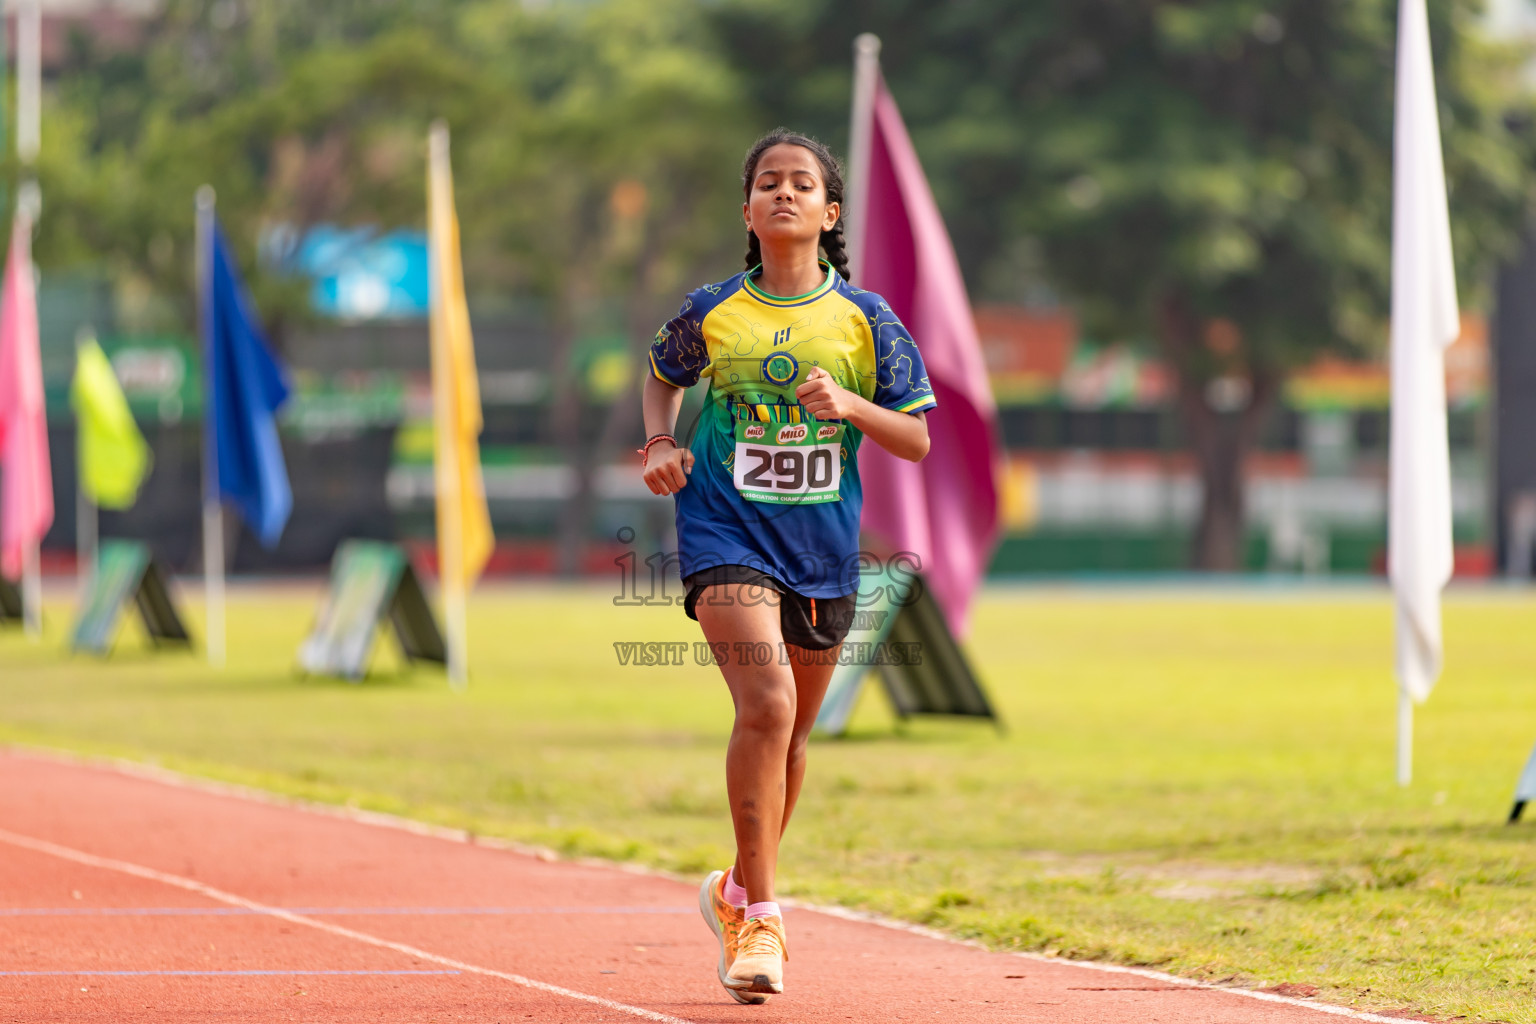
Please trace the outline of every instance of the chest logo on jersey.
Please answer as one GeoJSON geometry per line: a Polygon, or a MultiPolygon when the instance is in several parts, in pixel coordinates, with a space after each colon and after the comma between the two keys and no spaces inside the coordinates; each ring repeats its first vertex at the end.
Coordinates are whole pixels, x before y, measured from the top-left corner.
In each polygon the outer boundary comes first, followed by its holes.
{"type": "Polygon", "coordinates": [[[788,343],[791,328],[787,328],[774,334],[774,345],[776,346],[788,343]]]}
{"type": "MultiPolygon", "coordinates": [[[[762,363],[762,373],[764,378],[777,385],[785,385],[794,380],[798,372],[798,364],[794,357],[786,353],[775,353],[766,357],[762,363]]],[[[783,334],[787,336],[787,329],[783,334]]]]}

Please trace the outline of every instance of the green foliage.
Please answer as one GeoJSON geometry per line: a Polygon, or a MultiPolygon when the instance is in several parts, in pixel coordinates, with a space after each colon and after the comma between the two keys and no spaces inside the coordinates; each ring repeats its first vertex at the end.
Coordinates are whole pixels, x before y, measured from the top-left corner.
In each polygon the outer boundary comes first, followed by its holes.
{"type": "MultiPolygon", "coordinates": [[[[216,186],[221,216],[254,274],[254,239],[264,224],[419,226],[425,221],[425,133],[435,118],[449,122],[469,285],[477,295],[536,294],[561,304],[629,291],[641,277],[647,294],[673,296],[719,248],[723,233],[705,227],[732,215],[733,167],[745,137],[732,129],[739,106],[732,75],[711,52],[686,3],[627,0],[538,11],[491,0],[322,4],[183,1],[167,5],[142,56],[106,60],[82,51],[51,102],[40,176],[48,205],[37,248],[44,266],[105,262],[118,278],[179,301],[182,319],[189,314],[192,195],[203,181],[216,186]]],[[[268,319],[300,314],[302,292],[258,278],[268,319]]]]}
{"type": "MultiPolygon", "coordinates": [[[[781,857],[780,892],[928,923],[997,947],[1147,964],[1205,980],[1315,985],[1326,1002],[1535,1024],[1536,824],[1503,825],[1512,785],[1536,734],[1529,695],[1531,595],[1456,593],[1446,599],[1447,676],[1417,715],[1415,785],[1400,790],[1392,779],[1391,597],[1383,593],[1115,592],[994,589],[978,602],[968,649],[1010,729],[923,719],[897,734],[876,686],[863,698],[848,741],[813,743],[805,789],[781,857]]],[[[63,654],[66,607],[49,605],[45,643],[0,631],[0,739],[138,759],[319,800],[377,809],[578,854],[634,860],[697,877],[729,862],[731,838],[722,770],[732,704],[714,666],[620,668],[610,643],[624,640],[697,641],[699,631],[676,607],[614,608],[607,588],[483,589],[470,603],[471,689],[456,696],[437,671],[400,672],[385,640],[376,677],[362,684],[294,678],[291,657],[313,616],[312,588],[232,591],[228,668],[212,673],[198,655],[153,653],[131,627],[107,663],[63,654]]],[[[187,602],[196,636],[201,602],[187,602]]]]}
{"type": "MultiPolygon", "coordinates": [[[[48,206],[38,245],[44,266],[106,261],[116,275],[178,299],[188,291],[191,190],[209,180],[248,260],[257,228],[273,221],[420,224],[424,135],[434,117],[450,121],[471,287],[484,294],[523,292],[583,301],[626,293],[673,294],[735,249],[734,164],[756,128],[784,119],[841,143],[846,139],[850,39],[864,29],[883,36],[886,74],[911,125],[976,291],[1013,300],[1054,289],[1085,311],[1097,333],[1151,338],[1165,332],[1170,301],[1196,326],[1220,318],[1240,328],[1241,352],[1220,354],[1196,345],[1182,368],[1201,377],[1291,367],[1321,349],[1379,343],[1387,292],[1395,0],[1127,4],[1122,0],[824,3],[820,0],[559,4],[540,9],[492,0],[341,2],[175,0],[161,13],[143,53],[102,56],[82,37],[49,105],[42,175],[48,206]]],[[[1430,2],[1462,292],[1476,302],[1486,269],[1523,222],[1532,162],[1516,54],[1477,37],[1474,0],[1430,2]]]]}
{"type": "MultiPolygon", "coordinates": [[[[746,68],[760,104],[783,96],[792,115],[838,141],[845,139],[851,38],[862,30],[880,34],[884,69],[935,185],[973,288],[992,298],[1020,299],[1022,284],[1049,284],[1089,315],[1094,329],[1110,336],[1153,338],[1160,333],[1161,304],[1177,292],[1197,319],[1229,318],[1241,327],[1245,359],[1284,369],[1323,349],[1376,344],[1381,337],[1388,288],[1396,0],[1341,4],[1312,0],[1128,3],[1118,0],[941,3],[933,0],[828,5],[741,0],[716,15],[723,35],[746,68]]],[[[1462,291],[1475,305],[1492,259],[1508,249],[1522,225],[1531,193],[1533,141],[1523,127],[1531,107],[1518,77],[1523,53],[1481,39],[1474,0],[1430,0],[1444,143],[1462,291]]],[[[1216,358],[1199,372],[1214,376],[1227,370],[1216,358]]]]}
{"type": "MultiPolygon", "coordinates": [[[[1202,515],[1192,548],[1198,568],[1236,569],[1243,522],[1242,460],[1277,396],[1282,375],[1323,353],[1381,351],[1389,291],[1393,96],[1397,0],[1221,0],[1214,2],[1092,0],[848,3],[742,0],[721,10],[718,21],[762,103],[777,102],[834,138],[844,138],[850,40],[861,30],[881,35],[886,78],[907,118],[975,294],[1010,302],[1062,296],[1080,313],[1091,336],[1154,343],[1177,377],[1177,401],[1202,479],[1202,515]]],[[[1494,258],[1510,249],[1528,223],[1536,151],[1518,53],[1478,38],[1476,0],[1430,0],[1446,167],[1463,304],[1480,304],[1494,258]]]]}

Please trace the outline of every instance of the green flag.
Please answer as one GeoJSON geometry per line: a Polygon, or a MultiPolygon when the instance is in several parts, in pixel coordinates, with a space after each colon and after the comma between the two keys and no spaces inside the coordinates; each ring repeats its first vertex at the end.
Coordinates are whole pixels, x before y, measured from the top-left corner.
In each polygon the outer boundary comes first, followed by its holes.
{"type": "Polygon", "coordinates": [[[75,373],[71,387],[71,403],[76,413],[78,428],[79,483],[87,496],[99,507],[125,509],[133,504],[150,463],[149,449],[133,418],[112,365],[97,343],[93,340],[79,345],[75,373]]]}

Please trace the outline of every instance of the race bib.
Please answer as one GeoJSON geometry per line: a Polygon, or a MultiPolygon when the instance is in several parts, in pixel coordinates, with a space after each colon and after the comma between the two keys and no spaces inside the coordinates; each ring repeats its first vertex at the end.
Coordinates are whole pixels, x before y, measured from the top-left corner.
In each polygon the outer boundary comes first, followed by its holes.
{"type": "Polygon", "coordinates": [[[770,423],[738,420],[735,427],[734,484],[741,496],[750,501],[770,503],[816,503],[840,500],[841,446],[844,429],[842,424],[820,423],[770,423]]]}

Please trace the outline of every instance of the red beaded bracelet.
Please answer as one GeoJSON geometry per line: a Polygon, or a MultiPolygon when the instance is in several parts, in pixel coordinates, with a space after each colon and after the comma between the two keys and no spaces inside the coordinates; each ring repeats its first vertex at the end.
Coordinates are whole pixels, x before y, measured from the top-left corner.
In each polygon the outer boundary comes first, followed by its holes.
{"type": "Polygon", "coordinates": [[[665,440],[672,442],[676,447],[676,439],[670,434],[657,434],[648,439],[643,447],[635,451],[642,456],[642,469],[648,464],[648,453],[651,446],[659,441],[665,440]]]}

